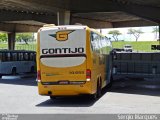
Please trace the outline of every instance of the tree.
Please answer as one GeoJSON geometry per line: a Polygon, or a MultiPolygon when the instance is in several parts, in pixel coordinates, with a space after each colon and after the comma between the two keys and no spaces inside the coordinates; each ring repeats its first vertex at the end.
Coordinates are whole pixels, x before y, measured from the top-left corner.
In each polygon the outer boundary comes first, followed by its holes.
{"type": "Polygon", "coordinates": [[[3,33],[0,33],[0,42],[7,42],[7,38],[8,40],[7,34],[3,33]]]}
{"type": "Polygon", "coordinates": [[[21,42],[24,41],[26,45],[27,43],[28,45],[28,41],[33,39],[33,37],[32,33],[19,33],[17,34],[16,35],[16,40],[17,42],[21,42]]]}
{"type": "Polygon", "coordinates": [[[155,27],[153,27],[153,29],[152,33],[155,33],[155,38],[157,41],[158,35],[159,30],[157,26],[155,27]]]}
{"type": "Polygon", "coordinates": [[[132,35],[136,38],[136,42],[137,42],[140,36],[143,32],[141,29],[135,30],[137,29],[128,29],[128,33],[126,34],[131,34],[132,35]]]}
{"type": "Polygon", "coordinates": [[[118,41],[118,36],[122,34],[117,30],[112,30],[111,32],[110,30],[108,34],[112,34],[112,38],[113,37],[115,41],[118,41]]]}

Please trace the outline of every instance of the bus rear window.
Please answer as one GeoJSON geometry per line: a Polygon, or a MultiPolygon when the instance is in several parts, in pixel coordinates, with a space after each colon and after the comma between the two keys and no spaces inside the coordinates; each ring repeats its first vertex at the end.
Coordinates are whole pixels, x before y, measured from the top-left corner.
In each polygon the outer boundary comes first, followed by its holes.
{"type": "Polygon", "coordinates": [[[85,61],[86,57],[85,58],[86,50],[86,30],[82,29],[72,30],[74,29],[64,30],[59,30],[55,29],[57,30],[51,30],[41,31],[40,34],[40,47],[41,55],[40,53],[42,63],[48,66],[57,67],[66,67],[79,65],[83,63],[85,61]],[[78,58],[77,56],[78,54],[78,58]],[[55,57],[56,56],[58,57],[55,57]]]}

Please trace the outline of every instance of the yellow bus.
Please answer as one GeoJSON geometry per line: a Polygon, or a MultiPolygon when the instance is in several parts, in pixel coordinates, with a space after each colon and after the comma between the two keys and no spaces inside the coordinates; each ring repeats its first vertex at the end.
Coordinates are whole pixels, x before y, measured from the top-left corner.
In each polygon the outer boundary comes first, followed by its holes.
{"type": "Polygon", "coordinates": [[[56,26],[52,25],[50,26],[45,26],[41,28],[38,32],[38,38],[37,45],[38,43],[37,52],[37,75],[39,94],[48,96],[52,99],[59,96],[71,96],[89,94],[95,98],[101,97],[101,91],[105,86],[111,82],[112,75],[111,60],[110,53],[112,49],[112,44],[107,38],[96,31],[86,26],[76,25],[60,26],[56,26]]]}

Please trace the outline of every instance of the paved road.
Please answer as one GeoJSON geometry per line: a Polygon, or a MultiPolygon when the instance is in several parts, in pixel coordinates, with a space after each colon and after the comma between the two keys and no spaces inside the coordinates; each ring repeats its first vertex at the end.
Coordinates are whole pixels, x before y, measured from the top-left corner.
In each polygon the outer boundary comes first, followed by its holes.
{"type": "Polygon", "coordinates": [[[40,114],[45,113],[52,113],[50,114],[57,113],[61,114],[66,113],[66,114],[71,113],[86,113],[84,114],[91,113],[91,114],[98,113],[160,113],[160,81],[156,80],[147,79],[143,80],[131,79],[133,80],[127,79],[123,79],[115,81],[112,88],[104,91],[104,95],[97,101],[93,101],[86,98],[81,98],[77,97],[73,98],[63,98],[52,101],[48,97],[44,96],[40,96],[38,95],[37,86],[35,80],[35,78],[25,78],[21,79],[14,79],[16,80],[8,79],[0,79],[0,113],[16,113],[14,114],[23,113],[36,113],[40,114]]]}

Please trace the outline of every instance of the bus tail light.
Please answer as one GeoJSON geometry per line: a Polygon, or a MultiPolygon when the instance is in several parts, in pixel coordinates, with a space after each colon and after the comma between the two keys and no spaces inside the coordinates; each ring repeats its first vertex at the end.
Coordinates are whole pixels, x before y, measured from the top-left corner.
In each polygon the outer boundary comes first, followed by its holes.
{"type": "Polygon", "coordinates": [[[41,80],[41,73],[39,69],[37,73],[37,79],[39,83],[41,80]]]}
{"type": "Polygon", "coordinates": [[[86,77],[87,81],[90,81],[91,77],[91,71],[92,70],[88,69],[86,71],[86,77]]]}

